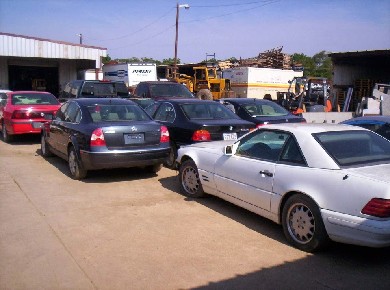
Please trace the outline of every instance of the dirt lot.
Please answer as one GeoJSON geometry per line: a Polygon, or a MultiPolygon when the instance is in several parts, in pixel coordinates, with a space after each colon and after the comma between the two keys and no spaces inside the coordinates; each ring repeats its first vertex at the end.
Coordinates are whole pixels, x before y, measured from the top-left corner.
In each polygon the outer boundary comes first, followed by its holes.
{"type": "Polygon", "coordinates": [[[0,140],[0,289],[310,289],[390,289],[390,249],[373,249],[335,244],[326,252],[315,254],[308,254],[295,249],[286,244],[281,228],[271,222],[217,198],[209,197],[198,200],[191,200],[180,194],[175,170],[162,169],[156,176],[137,170],[117,170],[93,172],[83,181],[72,180],[69,176],[66,162],[56,157],[45,160],[40,155],[39,138],[18,138],[13,144],[6,144],[0,140]]]}

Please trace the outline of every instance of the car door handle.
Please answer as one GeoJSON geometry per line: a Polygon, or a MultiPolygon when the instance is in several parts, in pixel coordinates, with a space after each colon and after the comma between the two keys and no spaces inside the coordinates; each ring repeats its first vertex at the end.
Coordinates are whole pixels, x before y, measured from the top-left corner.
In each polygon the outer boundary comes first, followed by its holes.
{"type": "Polygon", "coordinates": [[[263,170],[265,171],[260,171],[259,173],[269,177],[273,177],[273,173],[272,173],[267,170],[263,170]]]}

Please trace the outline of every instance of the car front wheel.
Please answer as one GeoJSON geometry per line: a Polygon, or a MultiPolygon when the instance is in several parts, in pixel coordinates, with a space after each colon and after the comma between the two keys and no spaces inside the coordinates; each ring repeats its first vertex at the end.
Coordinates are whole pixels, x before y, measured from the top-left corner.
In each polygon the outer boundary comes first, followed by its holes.
{"type": "Polygon", "coordinates": [[[188,160],[184,162],[180,165],[179,172],[179,177],[180,181],[181,189],[184,194],[189,197],[202,197],[204,196],[204,192],[199,178],[199,175],[197,167],[194,161],[192,160],[188,160]]]}
{"type": "Polygon", "coordinates": [[[308,252],[313,252],[321,249],[327,246],[329,239],[318,207],[312,199],[304,195],[295,194],[289,198],[283,208],[282,217],[282,222],[283,230],[287,240],[294,246],[299,249],[308,252]]]}
{"type": "Polygon", "coordinates": [[[80,180],[86,177],[87,173],[87,170],[84,169],[80,163],[80,162],[76,154],[74,147],[71,147],[68,154],[68,161],[70,172],[73,178],[77,180],[80,180]]]}

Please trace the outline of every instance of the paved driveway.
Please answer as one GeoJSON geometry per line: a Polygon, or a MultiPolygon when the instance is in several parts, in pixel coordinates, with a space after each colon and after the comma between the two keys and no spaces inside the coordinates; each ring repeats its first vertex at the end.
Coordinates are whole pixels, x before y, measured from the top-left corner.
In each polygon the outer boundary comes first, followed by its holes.
{"type": "Polygon", "coordinates": [[[180,194],[175,171],[164,169],[155,176],[138,170],[116,170],[95,172],[83,181],[72,180],[68,175],[67,163],[56,157],[45,160],[39,153],[39,138],[19,138],[11,145],[0,141],[0,289],[339,289],[390,289],[390,249],[373,249],[335,244],[326,252],[313,255],[299,251],[286,244],[281,227],[271,222],[217,198],[209,197],[199,200],[190,200],[180,194]]]}

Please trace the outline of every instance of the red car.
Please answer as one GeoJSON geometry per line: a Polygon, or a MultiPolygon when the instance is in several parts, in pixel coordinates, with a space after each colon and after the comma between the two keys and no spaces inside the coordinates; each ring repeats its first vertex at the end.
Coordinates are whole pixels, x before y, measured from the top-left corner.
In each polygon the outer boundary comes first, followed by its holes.
{"type": "Polygon", "coordinates": [[[0,123],[3,140],[5,142],[11,142],[13,135],[28,134],[40,134],[42,125],[45,122],[52,119],[52,117],[56,112],[60,106],[60,103],[56,97],[50,93],[38,91],[13,91],[1,95],[0,100],[0,123]]]}

